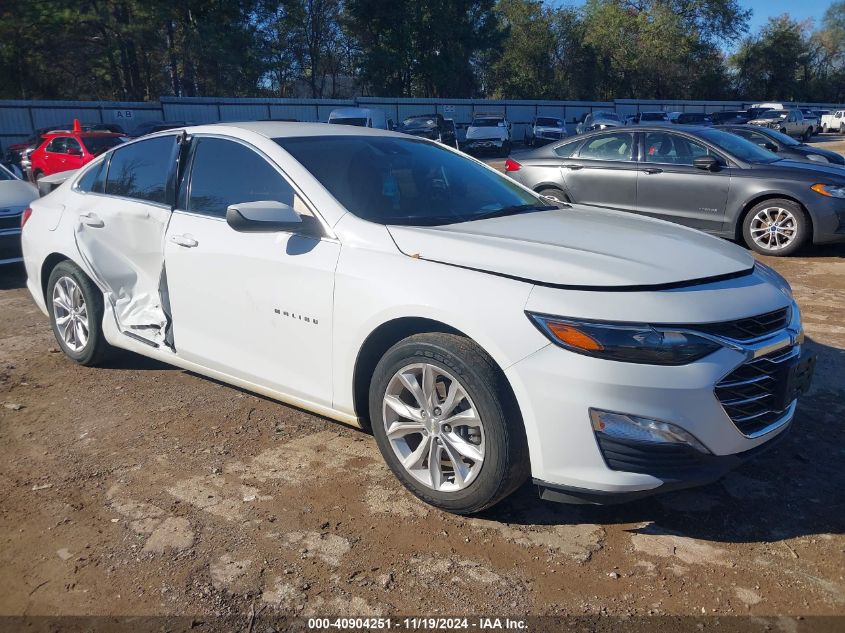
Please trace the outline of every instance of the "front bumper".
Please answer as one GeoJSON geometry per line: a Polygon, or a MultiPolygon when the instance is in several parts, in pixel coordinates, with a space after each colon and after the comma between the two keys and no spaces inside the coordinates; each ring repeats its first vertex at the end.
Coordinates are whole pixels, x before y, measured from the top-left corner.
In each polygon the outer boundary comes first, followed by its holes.
{"type": "Polygon", "coordinates": [[[650,468],[654,474],[660,478],[662,483],[655,488],[620,492],[588,489],[553,484],[534,478],[533,483],[537,486],[540,499],[563,503],[609,505],[630,502],[657,494],[706,485],[717,481],[730,471],[768,451],[781,442],[791,427],[788,423],[785,428],[769,441],[745,452],[729,455],[705,455],[691,448],[664,446],[652,446],[637,447],[633,442],[617,445],[617,455],[623,454],[641,468],[650,468]]]}
{"type": "Polygon", "coordinates": [[[845,199],[822,196],[815,193],[806,206],[812,218],[813,230],[813,243],[817,244],[841,242],[845,241],[845,199]]]}
{"type": "Polygon", "coordinates": [[[468,151],[487,151],[500,150],[509,142],[502,139],[469,139],[463,144],[463,148],[468,151]]]}
{"type": "Polygon", "coordinates": [[[629,500],[669,490],[710,483],[768,446],[790,427],[796,407],[793,400],[777,420],[758,433],[743,434],[716,394],[716,385],[752,360],[789,348],[800,354],[803,340],[799,311],[795,305],[788,327],[762,340],[744,345],[732,344],[696,362],[684,366],[672,367],[615,362],[574,354],[551,344],[505,370],[520,403],[531,447],[532,475],[544,498],[570,502],[609,503],[629,500]],[[711,452],[707,455],[683,444],[647,444],[609,439],[594,432],[589,414],[591,408],[628,414],[675,424],[694,436],[711,452]]]}

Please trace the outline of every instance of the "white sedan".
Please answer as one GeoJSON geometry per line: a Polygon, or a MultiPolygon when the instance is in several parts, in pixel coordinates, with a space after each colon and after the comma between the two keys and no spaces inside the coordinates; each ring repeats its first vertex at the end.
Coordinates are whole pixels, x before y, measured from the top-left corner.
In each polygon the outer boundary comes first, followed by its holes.
{"type": "Polygon", "coordinates": [[[531,477],[545,499],[607,503],[711,481],[784,434],[794,417],[797,397],[808,385],[814,361],[804,351],[800,314],[787,283],[740,248],[693,230],[651,219],[576,206],[560,208],[483,164],[439,144],[386,131],[316,124],[262,122],[193,127],[156,134],[116,147],[33,205],[22,235],[29,291],[50,320],[61,350],[79,364],[94,365],[117,346],[370,430],[388,465],[410,491],[431,504],[456,513],[474,513],[495,504],[531,477]]]}

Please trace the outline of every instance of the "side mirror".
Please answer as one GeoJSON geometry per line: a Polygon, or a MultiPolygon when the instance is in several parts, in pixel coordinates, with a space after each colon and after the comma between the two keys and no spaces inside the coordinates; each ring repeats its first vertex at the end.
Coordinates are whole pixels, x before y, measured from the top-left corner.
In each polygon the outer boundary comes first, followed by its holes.
{"type": "Polygon", "coordinates": [[[716,171],[721,166],[719,161],[716,157],[708,155],[696,157],[693,161],[693,166],[699,169],[710,171],[716,171]]]}
{"type": "Polygon", "coordinates": [[[254,202],[237,203],[227,207],[226,220],[230,227],[239,232],[266,232],[293,231],[302,227],[303,223],[299,214],[289,205],[276,201],[258,201],[254,202]]]}
{"type": "Polygon", "coordinates": [[[764,143],[764,148],[772,152],[777,152],[778,150],[778,146],[772,143],[764,143]]]}

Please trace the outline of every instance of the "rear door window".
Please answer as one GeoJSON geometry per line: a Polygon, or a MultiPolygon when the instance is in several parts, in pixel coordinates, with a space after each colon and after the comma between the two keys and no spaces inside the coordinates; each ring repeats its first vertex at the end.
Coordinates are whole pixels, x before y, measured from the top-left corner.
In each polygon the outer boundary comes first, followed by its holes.
{"type": "Polygon", "coordinates": [[[176,154],[176,136],[169,135],[136,142],[114,150],[110,162],[105,188],[106,194],[136,199],[142,201],[160,204],[171,204],[173,197],[171,181],[176,154]]]}
{"type": "Polygon", "coordinates": [[[632,160],[633,139],[633,133],[617,133],[594,137],[585,142],[581,148],[579,154],[579,158],[584,159],[611,161],[628,161],[632,160]]]}

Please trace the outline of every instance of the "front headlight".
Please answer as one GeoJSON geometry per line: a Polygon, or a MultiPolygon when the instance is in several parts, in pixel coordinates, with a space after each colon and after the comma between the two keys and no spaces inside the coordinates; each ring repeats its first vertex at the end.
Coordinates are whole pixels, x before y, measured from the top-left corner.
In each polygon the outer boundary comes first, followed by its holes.
{"type": "Polygon", "coordinates": [[[720,349],[721,345],[709,339],[690,333],[644,324],[616,324],[593,322],[584,322],[546,315],[527,313],[532,322],[554,343],[573,352],[603,359],[642,364],[665,365],[683,365],[704,357],[720,349]]]}
{"type": "Polygon", "coordinates": [[[834,185],[818,183],[812,186],[811,189],[817,193],[827,197],[841,198],[845,198],[845,185],[834,185]]]}

